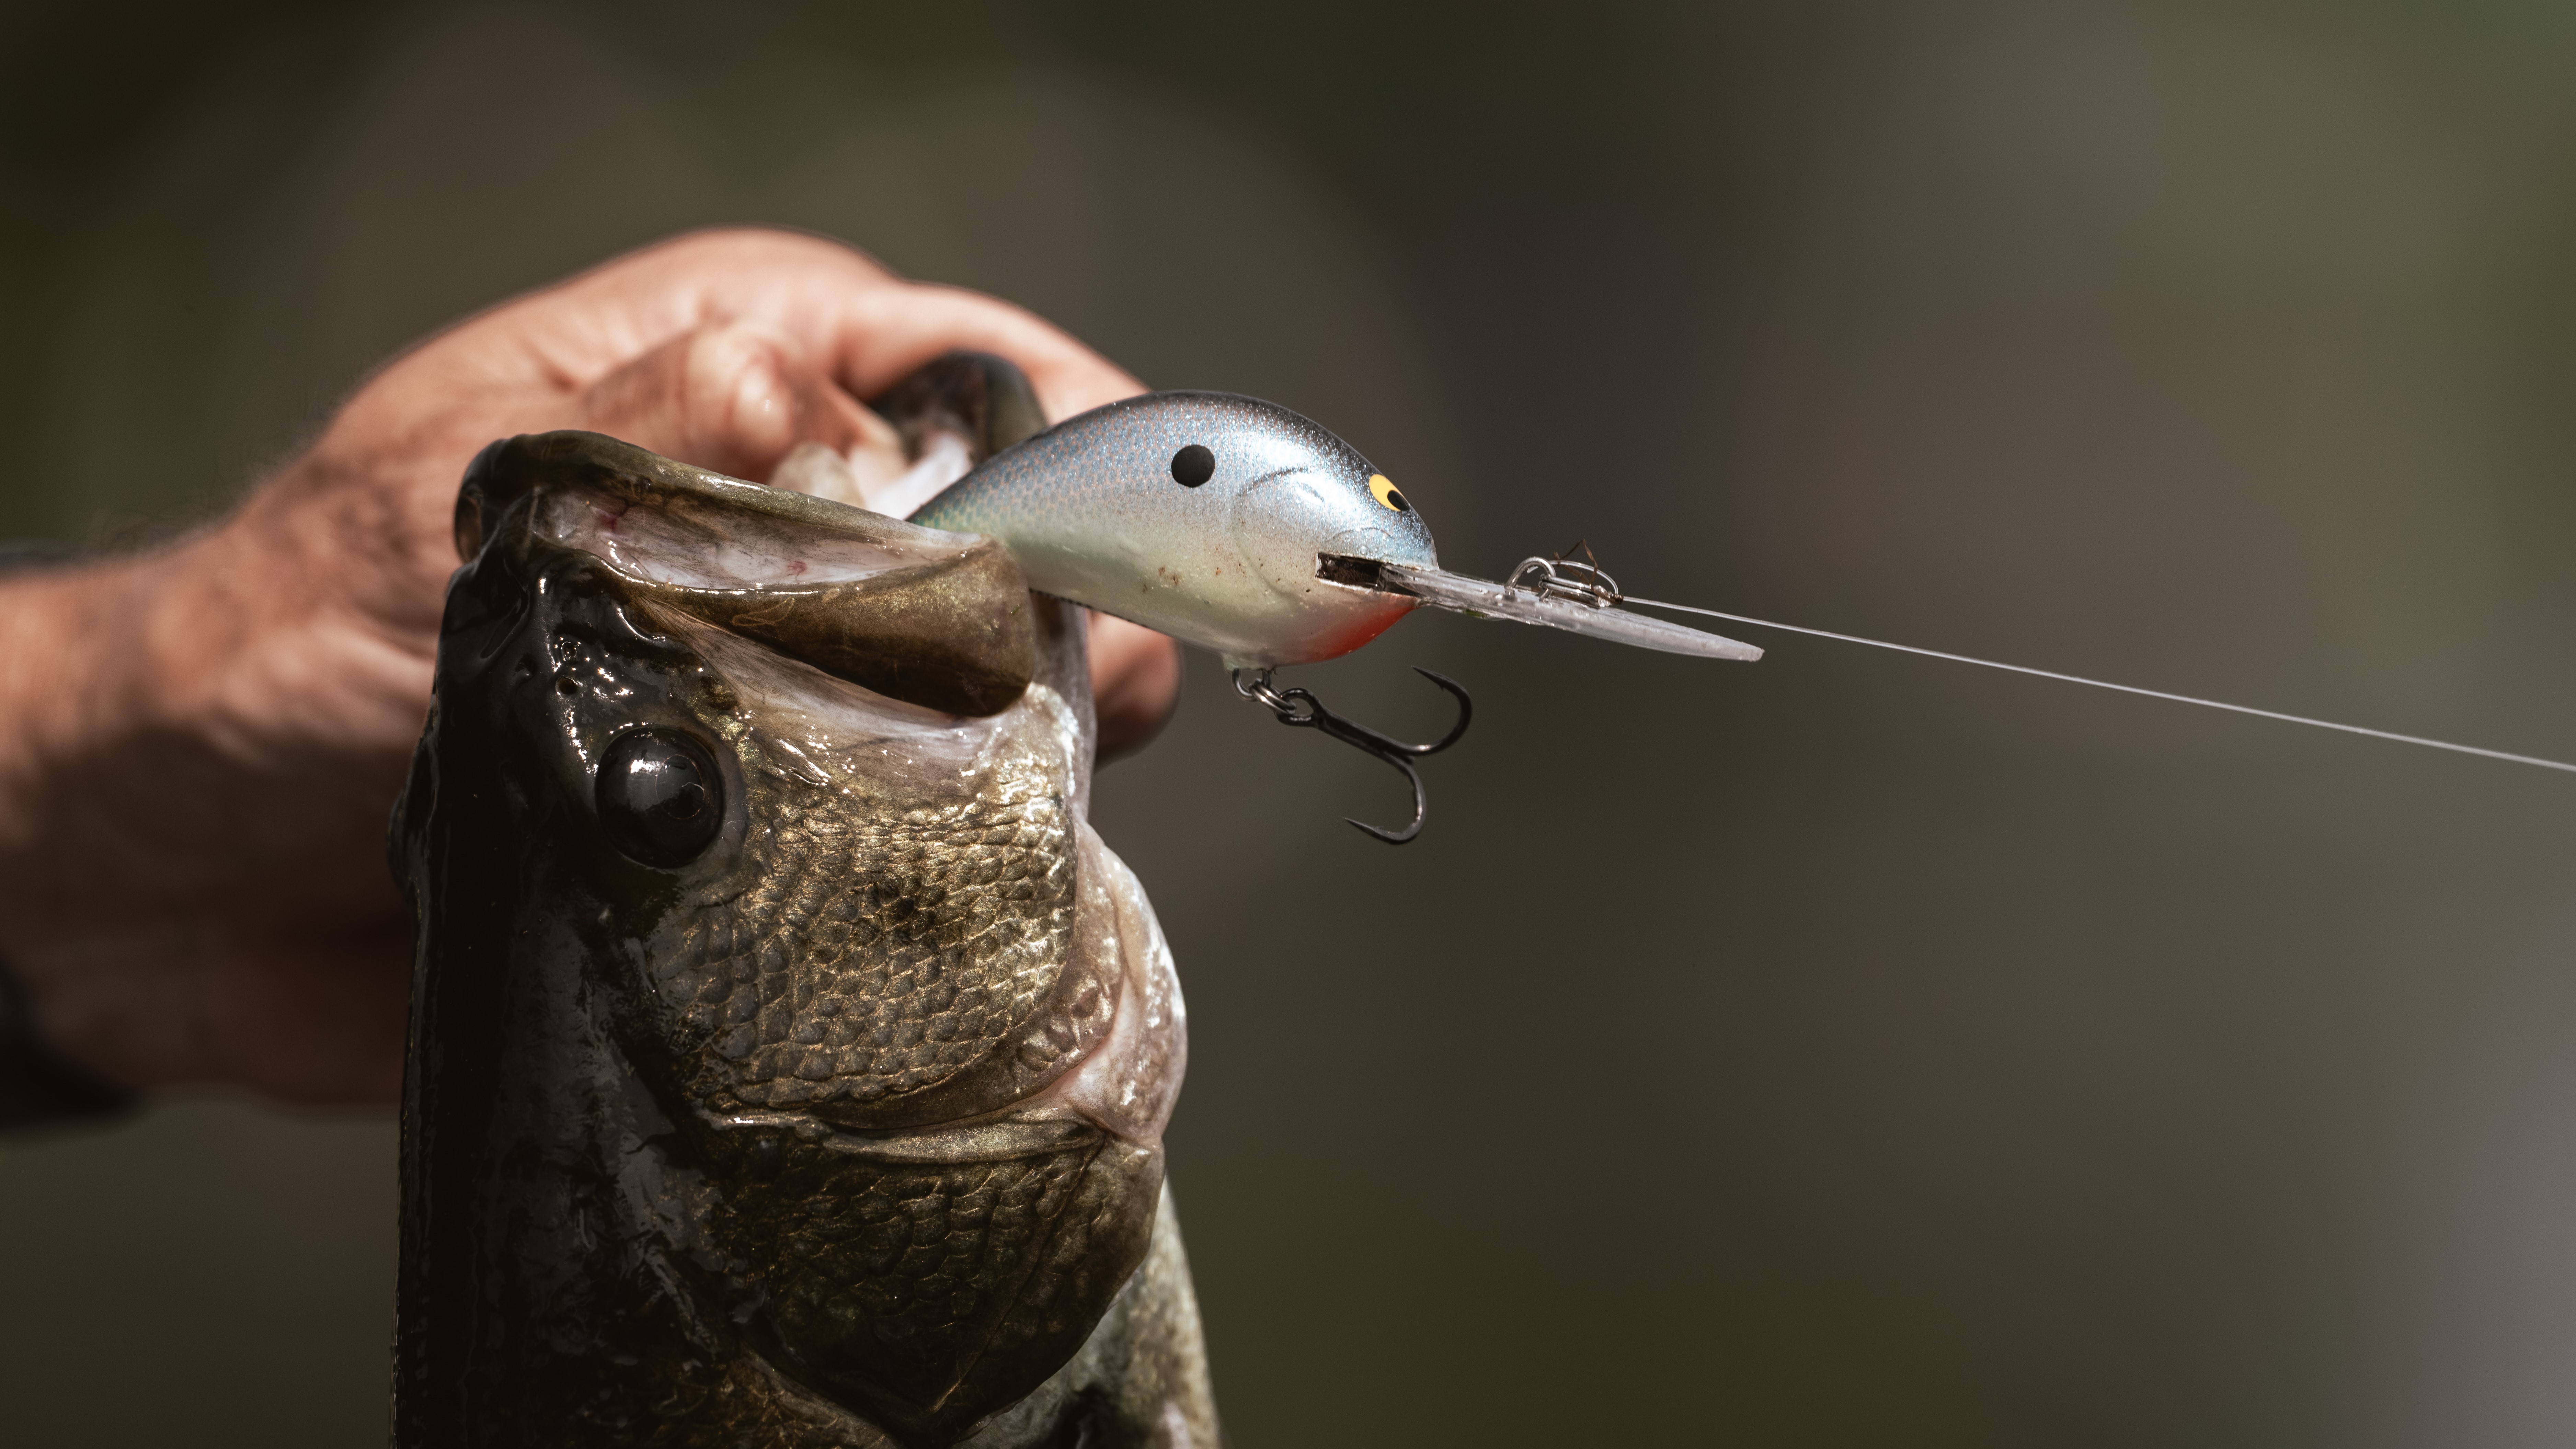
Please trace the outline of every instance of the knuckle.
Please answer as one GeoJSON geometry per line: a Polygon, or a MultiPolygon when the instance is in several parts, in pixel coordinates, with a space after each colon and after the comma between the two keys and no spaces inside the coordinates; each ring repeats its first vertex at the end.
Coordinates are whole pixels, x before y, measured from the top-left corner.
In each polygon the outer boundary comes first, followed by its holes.
{"type": "Polygon", "coordinates": [[[716,418],[745,402],[773,398],[788,388],[793,364],[786,347],[779,340],[738,325],[703,329],[691,335],[686,345],[681,379],[688,410],[693,416],[716,418]]]}
{"type": "Polygon", "coordinates": [[[788,340],[742,324],[723,324],[701,329],[689,339],[681,374],[680,412],[687,421],[687,430],[713,453],[731,458],[761,459],[792,444],[801,418],[804,365],[788,340]]]}

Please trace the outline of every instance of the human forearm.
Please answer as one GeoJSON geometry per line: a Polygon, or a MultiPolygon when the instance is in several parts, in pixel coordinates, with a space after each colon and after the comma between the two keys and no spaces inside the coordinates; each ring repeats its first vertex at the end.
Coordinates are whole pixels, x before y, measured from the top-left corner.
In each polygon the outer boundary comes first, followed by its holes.
{"type": "Polygon", "coordinates": [[[14,953],[51,935],[59,921],[95,903],[112,879],[132,871],[135,861],[121,860],[119,870],[92,871],[75,864],[101,852],[128,857],[147,843],[131,836],[130,813],[95,797],[130,792],[134,780],[113,768],[142,730],[136,658],[146,652],[152,591],[146,559],[46,569],[0,580],[0,953],[14,953]]]}
{"type": "Polygon", "coordinates": [[[370,641],[316,593],[318,573],[242,517],[144,556],[0,581],[0,959],[16,979],[37,1037],[61,1060],[98,1080],[132,1088],[202,1078],[241,1080],[287,1097],[383,1096],[393,1089],[382,1039],[354,1058],[327,1044],[318,1058],[292,1035],[319,1015],[346,1016],[352,994],[380,1001],[366,1038],[398,1031],[401,906],[381,867],[378,837],[420,710],[428,661],[370,641]]]}

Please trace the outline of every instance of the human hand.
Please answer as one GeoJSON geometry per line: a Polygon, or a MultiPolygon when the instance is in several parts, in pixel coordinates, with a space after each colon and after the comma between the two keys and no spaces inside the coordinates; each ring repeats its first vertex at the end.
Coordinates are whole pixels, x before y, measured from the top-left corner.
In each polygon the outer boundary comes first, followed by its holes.
{"type": "MultiPolygon", "coordinates": [[[[387,1101],[400,1090],[411,924],[383,865],[382,835],[425,712],[446,581],[456,564],[450,524],[459,477],[474,452],[497,436],[562,428],[593,429],[732,476],[762,479],[799,443],[848,449],[882,441],[885,426],[857,402],[953,347],[998,353],[1026,371],[1051,419],[1141,391],[1136,381],[1030,314],[977,294],[904,282],[853,251],[810,236],[729,230],[681,237],[492,309],[418,344],[365,382],[312,443],[219,524],[149,554],[0,584],[0,956],[19,978],[40,1040],[61,1062],[118,1087],[226,1080],[296,1101],[387,1101]]],[[[1151,736],[1177,695],[1178,650],[1160,635],[1102,616],[1092,632],[1092,666],[1104,754],[1151,736]]]]}

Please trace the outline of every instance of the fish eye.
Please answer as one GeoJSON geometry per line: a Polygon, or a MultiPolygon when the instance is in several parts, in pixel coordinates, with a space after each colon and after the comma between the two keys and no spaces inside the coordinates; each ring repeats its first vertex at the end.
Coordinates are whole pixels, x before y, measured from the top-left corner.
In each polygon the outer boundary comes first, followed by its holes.
{"type": "Polygon", "coordinates": [[[1409,502],[1384,474],[1372,474],[1367,485],[1372,495],[1381,505],[1400,513],[1412,512],[1409,502]]]}
{"type": "Polygon", "coordinates": [[[1205,483],[1213,474],[1215,463],[1212,451],[1204,445],[1190,444],[1180,449],[1174,454],[1170,464],[1171,475],[1175,481],[1185,487],[1195,488],[1205,483]]]}
{"type": "Polygon", "coordinates": [[[665,869],[684,865],[705,851],[720,831],[723,817],[722,779],[707,748],[690,736],[668,729],[640,729],[619,736],[604,754],[595,781],[595,810],[612,843],[622,853],[644,865],[665,869]]]}

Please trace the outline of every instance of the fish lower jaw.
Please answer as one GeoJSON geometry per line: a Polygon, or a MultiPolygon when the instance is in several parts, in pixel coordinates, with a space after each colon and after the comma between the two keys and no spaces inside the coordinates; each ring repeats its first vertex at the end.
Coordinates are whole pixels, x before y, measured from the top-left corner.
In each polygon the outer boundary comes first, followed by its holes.
{"type": "MultiPolygon", "coordinates": [[[[1025,1088],[1023,1095],[991,1108],[933,1121],[900,1115],[901,1098],[881,1098],[862,1107],[834,1099],[801,1106],[765,1107],[736,1102],[698,1107],[701,1124],[718,1132],[768,1134],[868,1160],[951,1163],[1022,1158],[1059,1150],[1083,1137],[1118,1137],[1140,1147],[1155,1148],[1177,1089],[1177,1072],[1163,1069],[1186,1051],[1168,1011],[1157,1012],[1144,987],[1131,982],[1123,988],[1104,1033],[1064,1053],[1050,1076],[1025,1088]],[[1160,1015],[1163,1021],[1130,1020],[1160,1015]]],[[[1000,1052],[1049,1043],[1043,1031],[1027,1029],[1001,1039],[1000,1052]]]]}
{"type": "Polygon", "coordinates": [[[1104,1127],[1061,1109],[1016,1105],[1002,1113],[955,1123],[874,1133],[837,1127],[805,1112],[701,1112],[701,1121],[711,1130],[724,1133],[774,1133],[836,1155],[884,1163],[926,1163],[943,1165],[1020,1160],[1051,1155],[1111,1135],[1104,1127]]]}

